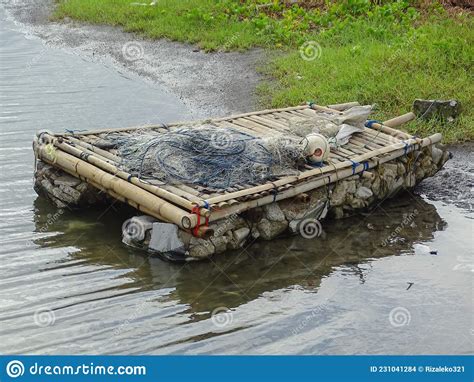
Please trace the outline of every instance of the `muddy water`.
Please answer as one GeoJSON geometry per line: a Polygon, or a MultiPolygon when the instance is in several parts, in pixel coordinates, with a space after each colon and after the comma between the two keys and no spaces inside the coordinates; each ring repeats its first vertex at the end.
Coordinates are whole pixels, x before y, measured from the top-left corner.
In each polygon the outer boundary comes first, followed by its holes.
{"type": "MultiPolygon", "coordinates": [[[[1,14],[0,40],[1,100],[0,129],[0,353],[111,354],[177,353],[338,354],[363,353],[415,354],[420,353],[471,353],[473,334],[472,278],[473,266],[472,215],[469,202],[442,198],[435,200],[409,193],[375,208],[370,214],[324,225],[325,235],[316,239],[290,238],[254,245],[206,263],[174,265],[127,248],[121,244],[121,224],[131,212],[116,205],[92,211],[62,212],[36,196],[32,188],[33,159],[31,141],[35,131],[42,129],[57,131],[158,122],[186,118],[186,112],[178,99],[139,79],[124,77],[114,70],[42,44],[40,40],[26,34],[1,14]]],[[[472,186],[472,172],[461,175],[468,191],[472,186]]],[[[424,192],[432,198],[434,194],[429,186],[424,192]]]]}

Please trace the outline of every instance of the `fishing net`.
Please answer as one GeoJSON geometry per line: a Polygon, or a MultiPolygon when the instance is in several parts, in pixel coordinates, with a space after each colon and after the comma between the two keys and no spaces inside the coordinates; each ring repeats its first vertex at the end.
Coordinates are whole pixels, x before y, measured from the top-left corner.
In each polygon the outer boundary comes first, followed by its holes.
{"type": "Polygon", "coordinates": [[[304,140],[297,136],[284,136],[280,134],[266,138],[259,138],[231,128],[217,128],[211,125],[202,125],[198,127],[184,126],[174,130],[162,133],[151,130],[139,130],[132,134],[111,133],[105,138],[113,143],[122,159],[121,168],[144,180],[152,182],[157,180],[167,184],[181,183],[198,185],[214,189],[225,189],[235,185],[256,184],[281,176],[297,174],[299,166],[304,164],[304,140]]]}
{"type": "Polygon", "coordinates": [[[289,120],[287,131],[284,135],[277,132],[270,137],[257,137],[232,128],[223,128],[208,124],[183,126],[164,132],[148,129],[137,130],[132,133],[109,133],[105,139],[117,149],[122,160],[121,168],[135,176],[152,183],[181,184],[199,185],[211,189],[219,190],[241,185],[252,185],[275,179],[277,177],[297,174],[301,166],[305,164],[305,149],[309,148],[307,134],[318,133],[326,137],[333,148],[346,143],[352,134],[363,130],[363,123],[371,110],[371,105],[354,107],[336,115],[317,115],[289,120]]]}

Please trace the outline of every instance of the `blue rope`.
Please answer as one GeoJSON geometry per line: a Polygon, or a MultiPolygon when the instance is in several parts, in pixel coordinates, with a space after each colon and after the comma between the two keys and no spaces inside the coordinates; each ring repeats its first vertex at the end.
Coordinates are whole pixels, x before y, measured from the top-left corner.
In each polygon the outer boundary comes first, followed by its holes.
{"type": "Polygon", "coordinates": [[[382,122],[377,120],[367,120],[365,124],[366,127],[368,128],[372,128],[373,124],[377,123],[378,124],[382,124],[382,122]]]}
{"type": "Polygon", "coordinates": [[[127,181],[130,182],[131,182],[131,178],[134,176],[130,174],[127,178],[127,181]]]}
{"type": "Polygon", "coordinates": [[[358,165],[360,165],[360,163],[353,161],[350,159],[348,160],[352,162],[351,168],[352,166],[352,173],[354,176],[355,172],[355,171],[358,165]]]}
{"type": "Polygon", "coordinates": [[[205,200],[203,203],[204,203],[204,208],[209,209],[210,206],[209,205],[208,201],[205,200]]]}
{"type": "Polygon", "coordinates": [[[273,194],[273,202],[277,201],[276,200],[276,199],[278,192],[276,185],[273,183],[271,184],[275,187],[269,192],[273,194]]]}
{"type": "Polygon", "coordinates": [[[88,131],[86,130],[77,130],[65,129],[65,132],[69,133],[74,135],[76,132],[88,131]]]}
{"type": "Polygon", "coordinates": [[[410,146],[408,143],[409,142],[404,141],[405,144],[404,149],[404,155],[406,156],[408,152],[408,150],[410,146]]]}
{"type": "MultiPolygon", "coordinates": [[[[360,163],[363,165],[363,169],[360,174],[362,175],[364,171],[370,170],[369,169],[369,164],[367,161],[365,162],[360,163]]],[[[352,170],[355,171],[355,169],[352,170]]]]}

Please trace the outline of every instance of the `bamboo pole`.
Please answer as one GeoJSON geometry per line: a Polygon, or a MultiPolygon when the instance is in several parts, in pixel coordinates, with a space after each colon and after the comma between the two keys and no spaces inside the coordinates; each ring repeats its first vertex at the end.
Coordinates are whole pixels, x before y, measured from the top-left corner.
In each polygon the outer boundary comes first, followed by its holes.
{"type": "MultiPolygon", "coordinates": [[[[95,156],[95,154],[90,154],[84,157],[81,150],[68,144],[65,142],[60,142],[56,139],[53,140],[55,146],[68,153],[86,161],[101,169],[121,178],[155,195],[189,210],[192,211],[195,206],[204,206],[203,200],[187,200],[176,194],[168,191],[164,189],[148,183],[146,183],[124,171],[121,170],[112,164],[105,161],[95,156]]],[[[200,208],[200,216],[209,217],[210,212],[208,209],[200,208]]]]}
{"type": "Polygon", "coordinates": [[[50,164],[60,168],[71,174],[89,179],[93,182],[100,184],[106,189],[109,189],[127,199],[132,200],[146,208],[150,211],[151,215],[159,219],[162,217],[185,229],[189,229],[194,228],[197,224],[197,215],[188,213],[155,195],[148,192],[139,187],[90,164],[67,153],[60,150],[55,150],[52,156],[46,149],[44,145],[38,147],[38,158],[50,164]]]}
{"type": "Polygon", "coordinates": [[[392,128],[397,127],[403,124],[413,120],[417,117],[416,116],[413,112],[410,112],[403,115],[387,120],[383,122],[383,125],[392,128]]]}
{"type": "Polygon", "coordinates": [[[345,103],[337,104],[327,105],[328,108],[333,109],[339,111],[343,111],[356,106],[360,106],[360,103],[358,102],[347,102],[349,103],[345,103]]]}
{"type": "MultiPolygon", "coordinates": [[[[101,185],[90,180],[90,179],[79,177],[81,180],[85,181],[90,184],[94,187],[109,195],[123,203],[127,204],[141,212],[147,215],[155,217],[164,222],[174,224],[168,220],[163,217],[157,217],[152,211],[133,201],[134,200],[127,199],[111,190],[105,188],[101,185]]],[[[214,230],[207,226],[201,226],[196,230],[191,230],[187,229],[185,231],[200,238],[207,238],[213,234],[214,230]]],[[[70,174],[74,176],[78,174],[76,174],[70,174]]]]}

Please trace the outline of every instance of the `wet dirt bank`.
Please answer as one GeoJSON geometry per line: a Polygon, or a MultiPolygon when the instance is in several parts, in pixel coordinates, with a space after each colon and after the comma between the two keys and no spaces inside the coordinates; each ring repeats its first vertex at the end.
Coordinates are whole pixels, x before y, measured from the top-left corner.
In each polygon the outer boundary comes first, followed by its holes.
{"type": "Polygon", "coordinates": [[[254,92],[260,77],[255,68],[262,61],[264,53],[260,50],[255,50],[244,53],[206,53],[189,44],[178,43],[165,40],[145,40],[133,34],[123,32],[117,27],[88,25],[68,20],[61,23],[49,21],[54,5],[54,0],[0,0],[0,4],[5,8],[15,21],[24,24],[32,33],[41,37],[48,44],[59,46],[78,54],[87,60],[99,61],[125,74],[134,73],[164,87],[172,94],[180,98],[187,107],[194,118],[204,118],[254,110],[257,108],[254,92]]]}

